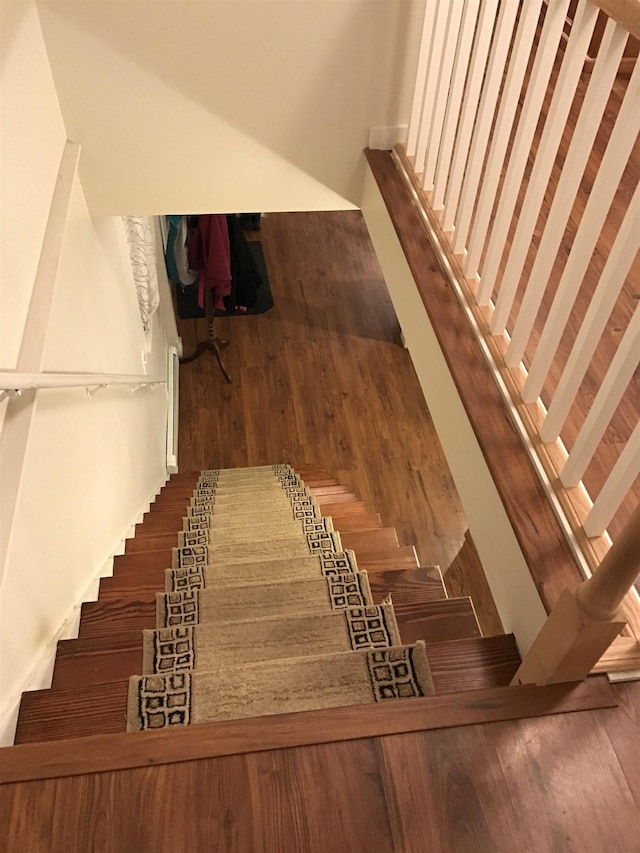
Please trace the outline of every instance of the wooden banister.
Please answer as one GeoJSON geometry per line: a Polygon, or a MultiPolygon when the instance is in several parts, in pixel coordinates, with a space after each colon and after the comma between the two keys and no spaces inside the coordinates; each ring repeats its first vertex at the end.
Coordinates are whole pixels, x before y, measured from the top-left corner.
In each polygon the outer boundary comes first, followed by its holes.
{"type": "Polygon", "coordinates": [[[640,572],[640,504],[635,510],[623,532],[616,540],[592,577],[573,590],[565,590],[514,677],[513,684],[546,684],[581,680],[588,675],[626,623],[619,606],[640,572]]]}
{"type": "Polygon", "coordinates": [[[595,5],[603,11],[603,12],[622,26],[632,35],[636,38],[640,40],[640,0],[594,0],[595,5]]]}

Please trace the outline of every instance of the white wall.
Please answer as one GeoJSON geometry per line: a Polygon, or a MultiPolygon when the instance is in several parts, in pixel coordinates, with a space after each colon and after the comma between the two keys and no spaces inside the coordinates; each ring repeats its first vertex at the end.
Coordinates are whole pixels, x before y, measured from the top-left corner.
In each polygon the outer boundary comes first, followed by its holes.
{"type": "MultiPolygon", "coordinates": [[[[0,479],[3,507],[16,505],[11,524],[2,531],[7,556],[0,568],[0,742],[6,742],[21,690],[43,686],[40,667],[54,648],[53,641],[101,572],[109,571],[110,558],[166,477],[166,435],[167,403],[164,385],[152,390],[109,387],[90,396],[83,390],[41,390],[26,411],[28,417],[19,423],[21,401],[4,401],[0,451],[0,479]],[[27,442],[25,455],[11,454],[7,438],[21,422],[27,442]]],[[[3,185],[2,276],[3,368],[13,367],[22,340],[29,299],[65,135],[34,3],[2,3],[4,30],[2,77],[3,103],[15,105],[2,116],[2,173],[22,176],[3,185]],[[40,108],[29,118],[24,104],[40,108]],[[38,132],[38,146],[30,144],[38,132]]],[[[43,370],[143,374],[143,352],[147,350],[147,374],[165,376],[167,343],[162,323],[154,317],[149,343],[142,326],[120,217],[90,218],[79,178],[74,179],[57,276],[49,282],[53,299],[43,357],[43,370]]]]}
{"type": "Polygon", "coordinates": [[[436,428],[461,500],[473,539],[505,630],[515,634],[521,653],[527,652],[546,618],[546,613],[456,388],[375,180],[371,171],[367,169],[362,200],[362,209],[425,399],[436,428]]]}
{"type": "Polygon", "coordinates": [[[39,0],[38,6],[69,138],[83,145],[81,176],[91,211],[100,214],[267,210],[340,209],[357,205],[363,173],[362,149],[367,146],[370,127],[406,124],[410,106],[424,0],[166,0],[95,0],[91,2],[39,0]]]}
{"type": "Polygon", "coordinates": [[[15,367],[22,334],[22,328],[28,307],[54,186],[66,137],[64,125],[57,100],[52,76],[44,48],[35,4],[26,2],[4,2],[0,5],[1,71],[2,95],[0,99],[0,186],[2,195],[0,207],[0,271],[2,286],[0,290],[0,368],[11,369],[15,367]]]}

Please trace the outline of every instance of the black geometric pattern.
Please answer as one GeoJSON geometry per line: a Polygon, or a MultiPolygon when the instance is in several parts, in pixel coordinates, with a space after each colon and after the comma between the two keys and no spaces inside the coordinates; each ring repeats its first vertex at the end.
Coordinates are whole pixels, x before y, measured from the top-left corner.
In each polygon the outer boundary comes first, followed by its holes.
{"type": "Polygon", "coordinates": [[[206,506],[212,508],[214,507],[216,502],[215,495],[203,495],[205,496],[193,495],[190,501],[190,507],[199,507],[206,506]]]}
{"type": "Polygon", "coordinates": [[[208,547],[205,545],[198,545],[196,546],[173,549],[174,561],[173,568],[185,568],[199,566],[204,566],[208,565],[208,547]]]}
{"type": "Polygon", "coordinates": [[[271,467],[275,474],[282,473],[287,473],[292,470],[290,465],[285,463],[281,463],[279,464],[275,464],[271,466],[271,467]]]}
{"type": "Polygon", "coordinates": [[[201,516],[194,518],[183,518],[183,531],[191,531],[208,530],[211,525],[211,518],[207,515],[205,516],[201,516]]]}
{"type": "Polygon", "coordinates": [[[342,609],[350,607],[363,607],[368,605],[361,587],[360,580],[360,575],[344,574],[346,575],[333,575],[326,578],[328,586],[331,607],[334,609],[342,609]]]}
{"type": "Polygon", "coordinates": [[[163,675],[153,675],[140,678],[138,689],[138,708],[142,730],[155,730],[175,725],[185,725],[191,723],[191,674],[186,672],[163,675]]]}
{"type": "Polygon", "coordinates": [[[203,545],[208,545],[210,541],[210,531],[208,527],[204,529],[196,530],[191,530],[187,532],[178,533],[178,547],[181,548],[203,545]]]}
{"type": "Polygon", "coordinates": [[[307,489],[299,486],[293,486],[285,490],[287,495],[291,501],[303,500],[311,497],[311,496],[307,489]]]}
{"type": "Polygon", "coordinates": [[[302,525],[304,534],[333,532],[333,526],[328,518],[322,518],[318,519],[305,519],[302,525]]]}
{"type": "Polygon", "coordinates": [[[318,533],[311,533],[306,536],[308,547],[311,554],[323,552],[333,553],[341,550],[338,546],[336,534],[323,532],[318,533]]]}
{"type": "Polygon", "coordinates": [[[283,488],[287,490],[293,487],[303,487],[304,485],[302,481],[293,473],[288,474],[284,475],[279,478],[283,488]]]}
{"type": "Polygon", "coordinates": [[[308,498],[292,501],[293,516],[295,520],[304,519],[314,519],[320,517],[320,511],[315,503],[313,498],[308,498]]]}
{"type": "Polygon", "coordinates": [[[215,501],[217,489],[198,489],[198,491],[193,493],[192,498],[192,502],[201,503],[205,500],[211,500],[215,501]]]}
{"type": "Polygon", "coordinates": [[[422,697],[424,694],[416,676],[413,664],[413,647],[401,647],[370,652],[367,656],[367,660],[371,684],[374,694],[375,701],[382,701],[386,699],[422,697]]]}
{"type": "Polygon", "coordinates": [[[197,517],[206,516],[211,514],[214,508],[215,504],[202,504],[197,506],[191,506],[187,508],[187,517],[197,517]]]}
{"type": "Polygon", "coordinates": [[[204,568],[197,566],[195,567],[171,569],[166,571],[167,579],[167,589],[170,591],[180,592],[188,590],[197,590],[205,588],[204,568]]]}
{"type": "Polygon", "coordinates": [[[165,615],[163,627],[173,627],[183,625],[196,625],[199,621],[199,595],[198,590],[190,590],[186,591],[168,593],[164,595],[165,608],[165,615]]]}
{"type": "Polygon", "coordinates": [[[323,552],[320,556],[321,568],[322,574],[326,576],[333,575],[339,575],[357,573],[357,566],[354,552],[348,550],[338,553],[333,553],[323,552]]]}
{"type": "Polygon", "coordinates": [[[183,626],[184,627],[160,629],[154,632],[154,643],[153,672],[162,674],[171,671],[193,670],[196,666],[196,658],[193,627],[183,626]]]}
{"type": "Polygon", "coordinates": [[[345,615],[352,649],[355,650],[369,648],[387,648],[393,644],[393,639],[389,631],[385,617],[384,608],[376,606],[358,608],[352,608],[345,611],[345,615]]]}

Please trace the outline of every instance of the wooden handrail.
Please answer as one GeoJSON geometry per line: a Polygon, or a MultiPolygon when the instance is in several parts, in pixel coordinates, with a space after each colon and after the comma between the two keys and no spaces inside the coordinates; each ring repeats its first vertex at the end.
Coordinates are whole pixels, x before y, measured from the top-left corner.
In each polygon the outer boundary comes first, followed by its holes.
{"type": "Polygon", "coordinates": [[[599,567],[589,580],[582,583],[573,591],[565,590],[514,677],[513,684],[535,684],[539,685],[580,680],[587,677],[612,642],[626,624],[620,606],[640,571],[640,504],[635,510],[621,535],[615,541],[599,567]]]}
{"type": "Polygon", "coordinates": [[[622,26],[632,35],[636,38],[640,40],[640,0],[594,0],[595,5],[599,8],[607,15],[612,18],[622,26]]]}

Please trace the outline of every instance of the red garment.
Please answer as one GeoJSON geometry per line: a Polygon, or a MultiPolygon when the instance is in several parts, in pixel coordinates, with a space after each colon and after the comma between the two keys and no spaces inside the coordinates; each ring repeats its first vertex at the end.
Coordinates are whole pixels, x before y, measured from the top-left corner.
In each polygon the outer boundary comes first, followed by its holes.
{"type": "Polygon", "coordinates": [[[229,237],[226,216],[222,214],[199,215],[198,225],[191,234],[188,247],[189,267],[193,270],[198,270],[198,304],[204,308],[204,300],[205,286],[213,290],[215,308],[224,310],[223,298],[231,293],[231,274],[229,237]]]}

